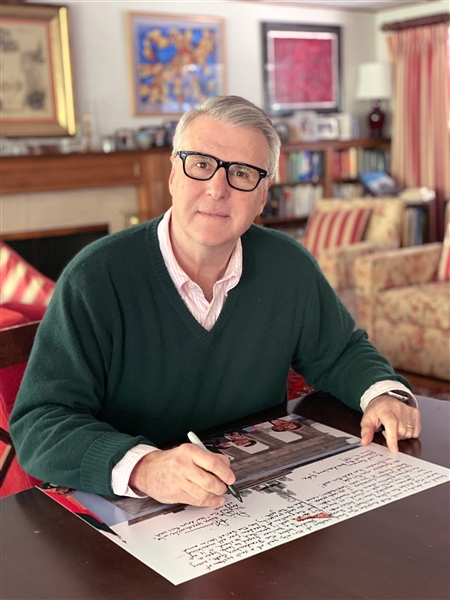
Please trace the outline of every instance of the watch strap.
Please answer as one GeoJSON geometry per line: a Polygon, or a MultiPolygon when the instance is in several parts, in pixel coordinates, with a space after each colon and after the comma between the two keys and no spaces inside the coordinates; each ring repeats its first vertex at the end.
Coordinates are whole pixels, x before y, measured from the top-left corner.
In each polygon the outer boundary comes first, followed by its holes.
{"type": "Polygon", "coordinates": [[[391,390],[383,393],[405,403],[408,403],[411,399],[409,395],[405,392],[401,390],[391,390]]]}

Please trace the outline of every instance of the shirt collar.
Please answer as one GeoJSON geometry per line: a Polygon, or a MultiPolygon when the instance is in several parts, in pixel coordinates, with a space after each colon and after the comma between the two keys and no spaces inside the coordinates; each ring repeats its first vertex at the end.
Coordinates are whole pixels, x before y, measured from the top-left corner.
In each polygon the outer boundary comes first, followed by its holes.
{"type": "MultiPolygon", "coordinates": [[[[158,226],[157,231],[158,239],[162,255],[167,269],[178,290],[186,283],[191,281],[187,274],[183,270],[178,263],[175,257],[171,243],[169,229],[172,211],[171,206],[164,215],[158,226]]],[[[242,265],[243,255],[241,238],[238,239],[231,255],[224,275],[220,280],[220,282],[232,280],[232,288],[238,283],[242,274],[242,265]]]]}

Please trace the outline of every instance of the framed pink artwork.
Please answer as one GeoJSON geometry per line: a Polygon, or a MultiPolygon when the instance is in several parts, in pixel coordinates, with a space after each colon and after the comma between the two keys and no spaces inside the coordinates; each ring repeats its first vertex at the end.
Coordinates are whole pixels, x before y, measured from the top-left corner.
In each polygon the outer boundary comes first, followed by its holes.
{"type": "Polygon", "coordinates": [[[340,108],[340,27],[281,23],[262,23],[264,68],[265,107],[270,116],[286,115],[299,110],[308,110],[320,112],[338,112],[340,108]]]}

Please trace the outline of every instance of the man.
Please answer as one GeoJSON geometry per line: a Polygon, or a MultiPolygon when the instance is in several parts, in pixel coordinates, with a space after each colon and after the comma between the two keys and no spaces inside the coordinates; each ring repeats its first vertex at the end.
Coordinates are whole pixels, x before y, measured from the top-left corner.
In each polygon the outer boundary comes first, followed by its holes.
{"type": "Polygon", "coordinates": [[[281,419],[272,419],[271,422],[273,426],[271,430],[279,432],[294,430],[299,429],[303,427],[302,425],[293,421],[288,421],[281,419]]]}
{"type": "Polygon", "coordinates": [[[289,365],[305,377],[311,386],[332,393],[350,406],[363,409],[362,444],[368,444],[382,425],[390,450],[397,451],[397,439],[419,436],[420,416],[407,386],[355,325],[307,251],[290,237],[252,224],[264,206],[278,160],[280,141],[267,115],[248,101],[234,96],[212,98],[180,120],[175,136],[169,185],[173,200],[172,208],[162,217],[105,238],[82,251],[63,272],[39,331],[11,419],[11,431],[21,465],[34,476],[56,484],[101,494],[149,495],[164,503],[180,502],[200,506],[217,506],[225,502],[226,485],[235,481],[227,458],[188,444],[164,452],[158,449],[173,439],[284,403],[289,365]],[[400,399],[385,394],[393,390],[400,399]]]}

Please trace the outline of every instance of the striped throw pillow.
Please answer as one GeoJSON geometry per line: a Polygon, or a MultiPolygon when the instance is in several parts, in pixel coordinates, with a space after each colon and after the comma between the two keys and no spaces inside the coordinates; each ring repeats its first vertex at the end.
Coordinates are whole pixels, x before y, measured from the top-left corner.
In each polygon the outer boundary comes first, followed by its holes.
{"type": "Polygon", "coordinates": [[[0,241],[0,303],[13,302],[46,306],[49,304],[55,285],[52,280],[43,275],[6,244],[0,241]]]}
{"type": "Polygon", "coordinates": [[[312,254],[317,257],[324,249],[331,249],[355,243],[362,241],[371,215],[371,208],[353,208],[355,209],[330,211],[316,211],[312,213],[308,220],[305,238],[303,243],[312,254]]]}
{"type": "Polygon", "coordinates": [[[450,221],[448,221],[446,226],[445,237],[444,236],[443,246],[438,269],[438,281],[450,281],[450,221]]]}

